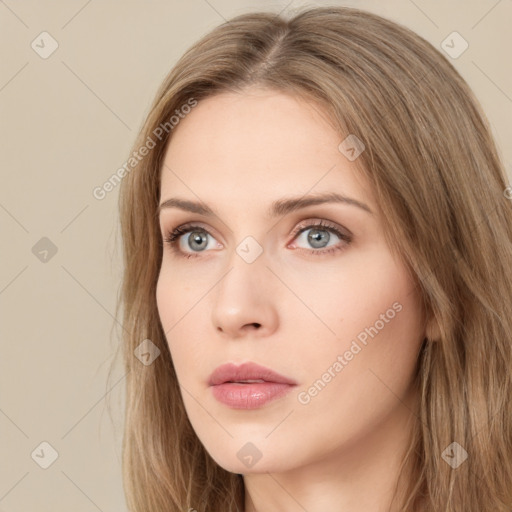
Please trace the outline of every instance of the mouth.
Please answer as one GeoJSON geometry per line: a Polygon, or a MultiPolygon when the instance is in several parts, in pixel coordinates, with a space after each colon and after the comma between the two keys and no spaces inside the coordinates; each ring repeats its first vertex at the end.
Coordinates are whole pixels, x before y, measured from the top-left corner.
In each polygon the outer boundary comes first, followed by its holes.
{"type": "Polygon", "coordinates": [[[254,383],[258,383],[267,382],[267,381],[259,379],[260,380],[248,380],[232,381],[228,381],[228,383],[237,383],[241,384],[254,383]]]}
{"type": "Polygon", "coordinates": [[[297,383],[291,379],[284,376],[268,368],[252,363],[246,363],[239,365],[229,363],[220,366],[211,374],[208,384],[212,390],[213,396],[221,403],[235,409],[253,409],[258,408],[271,401],[283,396],[293,388],[297,383]]]}

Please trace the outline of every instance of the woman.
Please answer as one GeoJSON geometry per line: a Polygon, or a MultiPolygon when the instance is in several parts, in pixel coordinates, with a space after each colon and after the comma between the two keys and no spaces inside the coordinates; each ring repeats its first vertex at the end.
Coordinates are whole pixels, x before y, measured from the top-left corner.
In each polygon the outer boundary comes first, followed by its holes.
{"type": "Polygon", "coordinates": [[[445,57],[410,29],[356,8],[311,8],[289,20],[267,13],[243,14],[218,27],[187,51],[163,82],[132,150],[143,156],[121,183],[120,211],[125,269],[121,299],[126,334],[123,343],[127,385],[123,464],[127,501],[131,511],[275,511],[279,510],[424,511],[510,511],[512,507],[512,339],[512,202],[507,198],[505,174],[484,114],[468,86],[445,57]]]}

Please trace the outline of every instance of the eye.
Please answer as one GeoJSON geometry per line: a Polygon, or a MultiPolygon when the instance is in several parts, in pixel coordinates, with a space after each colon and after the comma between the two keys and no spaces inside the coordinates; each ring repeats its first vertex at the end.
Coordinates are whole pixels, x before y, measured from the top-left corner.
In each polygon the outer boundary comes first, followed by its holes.
{"type": "Polygon", "coordinates": [[[298,249],[303,250],[310,254],[319,255],[335,252],[344,249],[352,242],[352,237],[349,233],[345,233],[335,225],[329,223],[323,220],[319,220],[309,224],[304,227],[298,227],[294,234],[294,239],[301,240],[310,247],[298,249]],[[331,242],[333,233],[342,243],[327,245],[331,242]]]}
{"type": "Polygon", "coordinates": [[[187,258],[199,256],[198,255],[193,253],[205,251],[208,247],[208,236],[215,240],[209,232],[203,227],[195,225],[184,225],[176,228],[165,236],[164,242],[170,245],[173,251],[177,254],[187,258]],[[188,249],[192,250],[192,253],[188,252],[182,248],[182,240],[184,246],[188,249]]]}
{"type": "MultiPolygon", "coordinates": [[[[310,254],[321,255],[337,251],[342,250],[348,246],[352,239],[351,234],[342,232],[344,231],[335,225],[321,220],[317,220],[305,225],[300,225],[293,231],[293,239],[302,240],[303,243],[309,244],[310,248],[297,247],[301,251],[305,251],[310,254]],[[333,240],[332,235],[340,241],[336,244],[327,245],[333,240]]],[[[209,244],[215,240],[208,230],[198,225],[184,225],[176,228],[164,236],[164,242],[170,246],[173,252],[177,255],[188,258],[200,256],[200,253],[208,249],[212,249],[216,244],[209,244]]]]}

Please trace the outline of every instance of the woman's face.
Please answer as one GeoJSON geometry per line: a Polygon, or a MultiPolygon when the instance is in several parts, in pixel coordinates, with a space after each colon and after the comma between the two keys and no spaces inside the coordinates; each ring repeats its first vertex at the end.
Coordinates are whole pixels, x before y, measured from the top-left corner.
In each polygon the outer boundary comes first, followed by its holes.
{"type": "Polygon", "coordinates": [[[173,245],[166,243],[157,288],[158,309],[179,381],[186,412],[197,435],[215,461],[230,472],[243,473],[284,471],[327,460],[337,461],[404,440],[404,426],[414,402],[411,385],[419,349],[425,334],[417,290],[402,264],[394,258],[385,241],[382,218],[371,190],[355,167],[358,148],[351,137],[340,149],[341,138],[320,114],[320,108],[275,91],[253,88],[241,94],[225,93],[203,100],[175,125],[162,168],[160,204],[179,198],[182,208],[168,203],[159,210],[162,239],[181,226],[173,245]],[[251,373],[220,373],[216,385],[209,385],[213,370],[229,362],[237,366],[251,362],[271,370],[287,380],[259,371],[251,373]],[[346,200],[320,200],[333,194],[346,200]]]}

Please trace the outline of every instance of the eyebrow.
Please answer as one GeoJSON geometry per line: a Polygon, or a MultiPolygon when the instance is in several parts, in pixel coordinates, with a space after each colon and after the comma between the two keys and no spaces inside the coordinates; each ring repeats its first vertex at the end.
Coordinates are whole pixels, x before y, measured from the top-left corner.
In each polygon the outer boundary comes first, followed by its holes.
{"type": "MultiPolygon", "coordinates": [[[[290,197],[277,200],[271,204],[267,212],[267,217],[272,218],[282,216],[297,210],[310,206],[328,203],[341,203],[357,207],[373,215],[372,210],[364,203],[355,199],[332,192],[306,196],[290,197]]],[[[185,211],[206,216],[219,216],[210,207],[203,203],[196,202],[176,197],[167,199],[160,204],[158,208],[158,213],[167,208],[178,208],[185,211]]]]}
{"type": "MultiPolygon", "coordinates": [[[[352,198],[333,192],[317,194],[307,196],[291,197],[280,199],[272,203],[267,211],[267,216],[270,218],[279,217],[306,207],[327,203],[340,203],[359,208],[373,215],[373,213],[369,206],[362,202],[352,198]]],[[[158,208],[158,213],[167,208],[178,208],[185,211],[209,217],[218,215],[206,204],[176,197],[165,200],[158,208]]]]}

